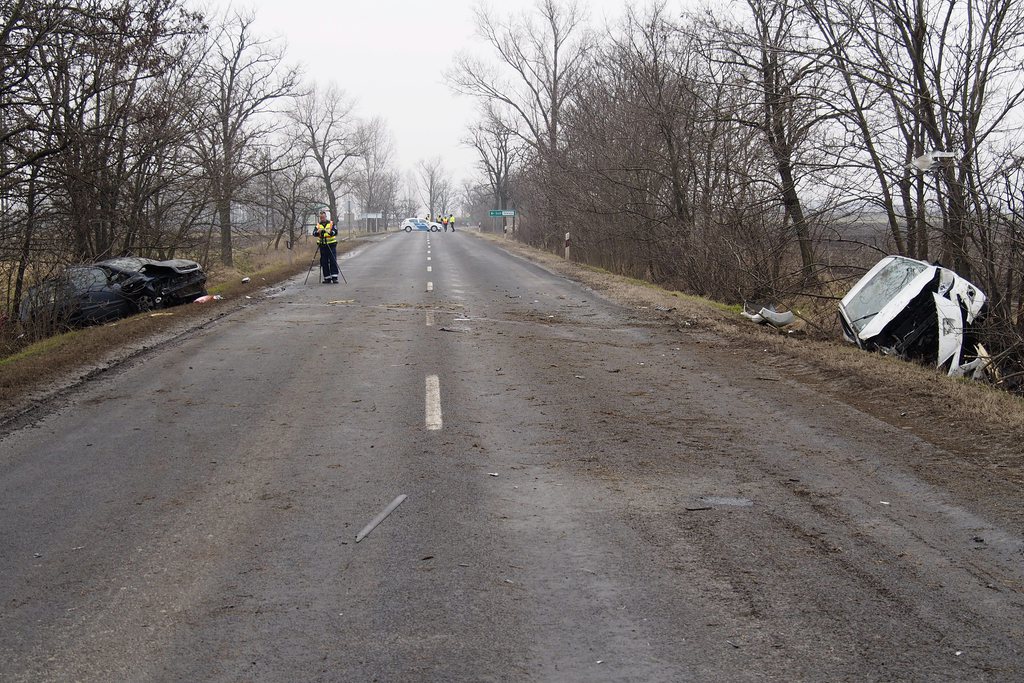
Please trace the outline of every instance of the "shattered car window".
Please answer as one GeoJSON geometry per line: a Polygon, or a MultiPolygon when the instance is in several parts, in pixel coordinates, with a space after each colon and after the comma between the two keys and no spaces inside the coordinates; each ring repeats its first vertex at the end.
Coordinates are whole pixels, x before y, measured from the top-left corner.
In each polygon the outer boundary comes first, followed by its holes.
{"type": "Polygon", "coordinates": [[[863,329],[877,313],[918,275],[928,268],[927,264],[909,259],[897,258],[881,270],[853,297],[844,305],[850,321],[857,332],[863,329]]]}
{"type": "Polygon", "coordinates": [[[107,278],[106,274],[103,270],[96,268],[75,268],[68,271],[68,276],[73,288],[77,292],[87,292],[99,290],[107,285],[107,278]]]}

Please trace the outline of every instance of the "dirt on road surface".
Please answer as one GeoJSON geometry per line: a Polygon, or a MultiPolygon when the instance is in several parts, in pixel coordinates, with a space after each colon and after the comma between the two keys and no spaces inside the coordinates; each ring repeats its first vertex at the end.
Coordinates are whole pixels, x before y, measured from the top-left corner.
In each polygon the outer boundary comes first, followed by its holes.
{"type": "MultiPolygon", "coordinates": [[[[918,474],[960,493],[967,500],[974,500],[1018,529],[1024,529],[1024,399],[970,380],[953,380],[927,367],[863,351],[841,341],[823,341],[750,324],[739,316],[696,299],[565,260],[518,243],[487,237],[507,250],[584,285],[631,310],[631,314],[649,325],[691,336],[711,335],[703,353],[736,370],[738,376],[767,383],[776,382],[782,378],[811,388],[906,432],[938,445],[952,457],[941,461],[907,462],[918,474]]],[[[746,425],[755,431],[768,425],[746,425]]]]}
{"type": "Polygon", "coordinates": [[[137,355],[8,423],[0,459],[1,575],[0,677],[15,680],[773,680],[1020,680],[1024,675],[1023,414],[1018,399],[839,345],[771,334],[694,301],[515,246],[458,235],[388,237],[351,261],[350,289],[302,288],[293,283],[259,303],[137,355]],[[409,497],[367,540],[355,545],[354,534],[399,492],[409,497]],[[440,387],[437,427],[431,426],[430,382],[440,387]],[[131,400],[129,388],[156,398],[131,400]]]}

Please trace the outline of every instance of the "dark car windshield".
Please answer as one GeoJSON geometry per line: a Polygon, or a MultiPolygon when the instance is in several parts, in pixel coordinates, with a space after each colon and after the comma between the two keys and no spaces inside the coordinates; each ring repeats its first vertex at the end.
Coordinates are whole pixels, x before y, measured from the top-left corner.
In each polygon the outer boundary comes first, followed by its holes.
{"type": "Polygon", "coordinates": [[[101,268],[73,268],[68,270],[68,278],[74,291],[80,293],[100,290],[107,286],[107,275],[101,268]]]}
{"type": "Polygon", "coordinates": [[[861,331],[879,311],[924,270],[928,268],[927,264],[910,259],[896,258],[877,273],[863,288],[843,306],[850,321],[857,332],[861,331]]]}

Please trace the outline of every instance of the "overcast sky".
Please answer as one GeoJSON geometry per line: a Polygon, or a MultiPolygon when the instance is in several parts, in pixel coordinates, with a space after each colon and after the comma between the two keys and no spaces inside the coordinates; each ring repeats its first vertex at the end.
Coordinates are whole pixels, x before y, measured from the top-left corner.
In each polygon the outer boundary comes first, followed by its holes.
{"type": "MultiPolygon", "coordinates": [[[[414,167],[418,160],[441,156],[456,183],[474,174],[475,154],[459,143],[469,125],[475,118],[473,101],[450,93],[443,76],[461,49],[488,56],[485,45],[476,37],[472,9],[480,3],[470,0],[263,0],[257,3],[215,0],[203,6],[210,12],[227,7],[255,9],[257,29],[261,34],[285,38],[289,60],[303,64],[308,78],[324,86],[332,82],[359,101],[358,111],[362,117],[382,116],[389,124],[395,141],[398,162],[403,172],[414,167]]],[[[620,17],[627,0],[591,0],[580,4],[587,7],[593,25],[602,26],[606,18],[620,17]]],[[[503,0],[493,4],[500,16],[531,9],[535,0],[503,0]]]]}

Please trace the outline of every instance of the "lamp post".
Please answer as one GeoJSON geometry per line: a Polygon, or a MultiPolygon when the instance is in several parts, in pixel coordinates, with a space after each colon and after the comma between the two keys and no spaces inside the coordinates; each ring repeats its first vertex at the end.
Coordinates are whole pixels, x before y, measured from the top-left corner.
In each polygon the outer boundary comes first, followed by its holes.
{"type": "MultiPolygon", "coordinates": [[[[915,158],[908,164],[908,168],[912,168],[923,174],[935,168],[939,160],[949,159],[953,160],[957,158],[953,152],[938,150],[931,150],[915,158]]],[[[919,191],[919,201],[921,209],[922,224],[918,226],[916,234],[920,241],[916,246],[911,245],[911,254],[918,258],[925,258],[928,250],[927,243],[928,239],[927,230],[928,229],[926,203],[924,199],[924,186],[919,191]]],[[[941,194],[937,185],[936,188],[936,201],[941,203],[941,194]]],[[[939,208],[941,213],[941,205],[939,208]]]]}

